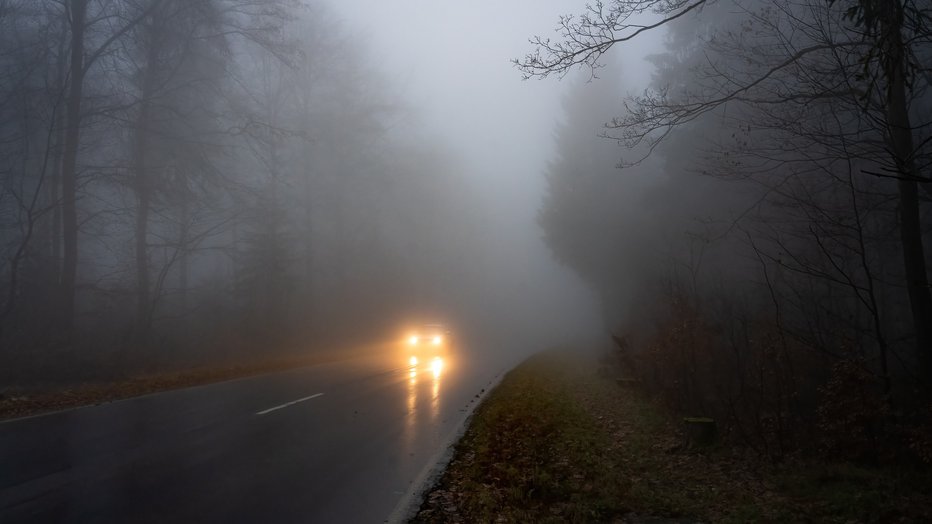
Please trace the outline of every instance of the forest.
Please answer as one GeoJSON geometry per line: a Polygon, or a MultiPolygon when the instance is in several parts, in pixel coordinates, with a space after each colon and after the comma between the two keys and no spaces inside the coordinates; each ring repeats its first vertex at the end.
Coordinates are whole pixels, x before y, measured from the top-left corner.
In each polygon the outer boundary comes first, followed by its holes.
{"type": "MultiPolygon", "coordinates": [[[[528,276],[543,264],[525,246],[541,236],[554,257],[595,293],[612,359],[678,414],[717,419],[726,437],[776,461],[803,451],[870,463],[932,461],[932,290],[929,283],[932,224],[932,7],[923,0],[606,0],[576,5],[578,12],[557,18],[555,33],[531,38],[530,52],[512,64],[525,79],[566,78],[562,108],[540,107],[541,114],[560,113],[544,168],[537,229],[510,238],[514,210],[487,197],[520,180],[501,158],[524,157],[532,166],[541,155],[479,136],[470,138],[501,171],[477,177],[441,133],[419,124],[418,108],[360,34],[320,0],[0,0],[0,395],[6,388],[103,380],[151,371],[385,340],[418,313],[457,319],[477,331],[534,332],[538,343],[565,327],[558,320],[584,315],[558,298],[534,298],[550,284],[528,276]],[[641,75],[645,53],[652,73],[641,75]],[[660,37],[660,49],[642,42],[660,37]]],[[[463,101],[444,125],[469,129],[468,112],[509,120],[507,100],[463,101]]],[[[483,35],[460,36],[463,49],[483,35]]]]}
{"type": "Polygon", "coordinates": [[[415,111],[392,86],[359,36],[345,26],[325,3],[286,0],[3,0],[0,4],[0,350],[0,383],[9,386],[111,379],[125,374],[210,361],[284,353],[337,340],[344,347],[385,334],[408,314],[445,308],[467,310],[479,302],[467,283],[476,283],[488,261],[481,252],[483,203],[469,198],[473,189],[448,149],[417,128],[415,111]]]}
{"type": "Polygon", "coordinates": [[[532,37],[533,51],[514,63],[526,79],[574,76],[556,135],[557,151],[546,172],[548,191],[538,217],[551,251],[599,292],[606,326],[614,333],[616,362],[683,416],[715,418],[728,438],[777,461],[801,452],[874,464],[932,462],[932,304],[929,281],[932,204],[932,12],[927,2],[905,0],[645,1],[606,0],[558,19],[555,35],[532,37]],[[645,88],[627,72],[640,42],[650,31],[663,31],[663,51],[648,57],[656,69],[645,88]]]}

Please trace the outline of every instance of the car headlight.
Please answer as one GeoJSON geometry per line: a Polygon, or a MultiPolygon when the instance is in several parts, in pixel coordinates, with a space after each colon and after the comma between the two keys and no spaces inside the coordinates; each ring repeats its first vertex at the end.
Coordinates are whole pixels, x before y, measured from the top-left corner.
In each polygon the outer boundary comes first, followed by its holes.
{"type": "Polygon", "coordinates": [[[418,362],[418,360],[417,356],[411,356],[409,360],[410,367],[411,366],[417,366],[418,362]]]}
{"type": "Polygon", "coordinates": [[[416,345],[418,342],[418,336],[414,335],[409,338],[409,343],[412,345],[416,345]]]}
{"type": "Polygon", "coordinates": [[[434,345],[438,345],[441,344],[442,340],[442,337],[439,335],[437,335],[433,337],[433,341],[432,339],[434,345]]]}

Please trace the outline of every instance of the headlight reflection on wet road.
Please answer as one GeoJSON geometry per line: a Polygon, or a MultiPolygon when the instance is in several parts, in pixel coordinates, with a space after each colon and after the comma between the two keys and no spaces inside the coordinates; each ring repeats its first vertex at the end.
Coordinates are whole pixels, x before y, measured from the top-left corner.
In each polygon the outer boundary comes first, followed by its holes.
{"type": "Polygon", "coordinates": [[[439,394],[441,373],[443,368],[443,361],[438,357],[432,361],[431,366],[433,377],[432,384],[431,407],[431,421],[435,423],[438,416],[439,416],[440,404],[439,394]]]}
{"type": "Polygon", "coordinates": [[[414,362],[413,356],[411,366],[408,371],[405,422],[405,446],[409,453],[414,451],[418,422],[426,422],[420,419],[422,413],[429,412],[429,418],[428,423],[433,424],[438,422],[440,414],[441,381],[445,367],[445,361],[439,357],[433,358],[428,366],[419,367],[414,362]],[[418,380],[423,377],[430,380],[430,389],[428,394],[427,387],[427,380],[418,380]],[[429,410],[424,409],[429,403],[429,410]]]}

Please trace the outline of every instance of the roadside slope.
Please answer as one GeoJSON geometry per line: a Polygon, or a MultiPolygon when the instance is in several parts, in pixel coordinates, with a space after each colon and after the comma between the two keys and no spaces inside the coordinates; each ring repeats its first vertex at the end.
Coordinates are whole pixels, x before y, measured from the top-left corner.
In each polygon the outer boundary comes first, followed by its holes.
{"type": "Polygon", "coordinates": [[[670,416],[649,400],[596,373],[596,365],[564,353],[536,355],[508,374],[479,406],[444,475],[427,494],[414,523],[477,522],[892,522],[932,521],[932,499],[928,493],[929,476],[872,470],[849,465],[803,462],[773,466],[739,450],[721,446],[699,450],[685,444],[670,416]]]}

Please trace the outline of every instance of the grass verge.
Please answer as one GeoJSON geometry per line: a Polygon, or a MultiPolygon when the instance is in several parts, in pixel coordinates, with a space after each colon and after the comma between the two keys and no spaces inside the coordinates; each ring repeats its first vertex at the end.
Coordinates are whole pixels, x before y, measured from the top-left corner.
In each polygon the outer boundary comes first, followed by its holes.
{"type": "Polygon", "coordinates": [[[932,483],[928,474],[872,470],[846,465],[795,462],[776,466],[760,462],[753,456],[724,446],[696,449],[688,446],[671,418],[645,397],[595,373],[595,365],[564,354],[538,354],[513,370],[476,410],[447,470],[426,496],[413,523],[496,522],[932,522],[932,483]]]}

